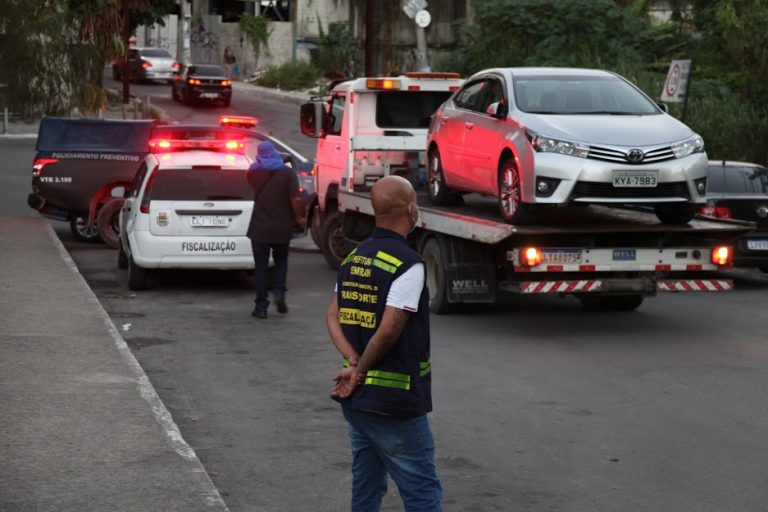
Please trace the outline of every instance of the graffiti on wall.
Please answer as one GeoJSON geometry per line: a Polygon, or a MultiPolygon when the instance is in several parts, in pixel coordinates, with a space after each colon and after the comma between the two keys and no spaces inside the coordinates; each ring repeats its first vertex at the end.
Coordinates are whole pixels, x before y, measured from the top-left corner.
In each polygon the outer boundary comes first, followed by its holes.
{"type": "Polygon", "coordinates": [[[208,31],[202,23],[200,23],[195,27],[193,27],[190,37],[192,45],[197,46],[206,50],[213,50],[218,48],[219,42],[219,38],[217,34],[211,31],[208,31]]]}

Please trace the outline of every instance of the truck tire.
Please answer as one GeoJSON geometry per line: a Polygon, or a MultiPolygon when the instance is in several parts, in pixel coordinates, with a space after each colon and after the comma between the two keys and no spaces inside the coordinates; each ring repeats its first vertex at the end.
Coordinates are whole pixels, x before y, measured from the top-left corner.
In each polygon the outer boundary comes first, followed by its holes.
{"type": "Polygon", "coordinates": [[[426,279],[430,301],[430,312],[437,314],[444,314],[455,312],[458,307],[458,304],[448,302],[447,293],[447,277],[445,269],[445,261],[439,241],[434,238],[429,238],[421,249],[421,255],[425,263],[426,279]]]}
{"type": "Polygon", "coordinates": [[[326,214],[320,237],[320,248],[327,262],[332,269],[338,269],[341,263],[351,251],[353,247],[346,239],[343,234],[342,225],[341,212],[337,211],[333,211],[326,214]]]}
{"type": "Polygon", "coordinates": [[[97,224],[99,235],[104,242],[109,246],[113,248],[119,248],[120,244],[119,231],[119,219],[120,211],[125,200],[121,198],[111,198],[99,209],[97,224]]]}
{"type": "Polygon", "coordinates": [[[135,291],[144,290],[148,288],[149,280],[149,272],[148,270],[137,265],[131,256],[128,256],[129,285],[129,289],[135,291]]]}
{"type": "Polygon", "coordinates": [[[435,147],[429,154],[427,165],[427,187],[430,201],[436,205],[448,206],[462,203],[462,196],[449,188],[446,184],[439,150],[435,147]]]}
{"type": "Polygon", "coordinates": [[[502,165],[499,171],[498,180],[498,195],[497,197],[499,210],[504,221],[511,224],[523,224],[529,219],[530,213],[530,206],[522,202],[522,186],[520,178],[520,173],[516,166],[513,158],[508,158],[502,165]]]}
{"type": "Polygon", "coordinates": [[[584,309],[592,311],[632,311],[637,309],[642,303],[645,298],[641,295],[617,295],[613,296],[607,295],[602,295],[584,294],[579,297],[584,309]]]}
{"type": "Polygon", "coordinates": [[[87,225],[87,216],[75,216],[70,221],[70,225],[71,231],[75,239],[82,242],[93,243],[97,243],[101,241],[99,234],[98,227],[92,227],[87,225]]]}
{"type": "Polygon", "coordinates": [[[119,241],[117,261],[117,265],[118,269],[124,270],[129,267],[129,260],[123,246],[122,241],[119,241]]]}
{"type": "Polygon", "coordinates": [[[697,209],[696,205],[690,204],[685,204],[681,205],[677,204],[673,205],[667,204],[659,204],[654,207],[656,215],[663,224],[676,224],[681,225],[688,224],[695,216],[697,209]]]}
{"type": "Polygon", "coordinates": [[[310,234],[313,241],[318,248],[322,247],[321,246],[321,232],[322,228],[321,219],[319,213],[315,212],[312,217],[310,228],[310,234]]]}

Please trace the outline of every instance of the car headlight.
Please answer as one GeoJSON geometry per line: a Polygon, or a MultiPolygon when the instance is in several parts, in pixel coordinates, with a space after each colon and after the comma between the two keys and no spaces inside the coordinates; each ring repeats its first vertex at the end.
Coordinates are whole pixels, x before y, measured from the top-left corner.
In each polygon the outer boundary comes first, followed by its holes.
{"type": "Polygon", "coordinates": [[[704,151],[704,140],[698,135],[694,135],[688,139],[678,143],[672,144],[671,147],[676,158],[683,158],[695,153],[700,153],[704,151]]]}
{"type": "Polygon", "coordinates": [[[582,158],[586,158],[590,149],[589,145],[551,138],[534,133],[530,131],[526,131],[527,137],[536,152],[548,152],[574,156],[582,158]]]}

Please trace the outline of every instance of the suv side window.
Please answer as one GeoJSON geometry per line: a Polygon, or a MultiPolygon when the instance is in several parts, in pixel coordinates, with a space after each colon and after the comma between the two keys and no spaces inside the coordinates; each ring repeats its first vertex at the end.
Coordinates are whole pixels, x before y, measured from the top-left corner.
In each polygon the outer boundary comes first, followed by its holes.
{"type": "Polygon", "coordinates": [[[345,96],[334,96],[331,101],[329,108],[329,120],[326,132],[329,135],[340,135],[342,130],[342,126],[346,100],[345,96]]]}
{"type": "Polygon", "coordinates": [[[148,167],[145,160],[141,165],[136,174],[130,188],[129,193],[129,197],[133,198],[137,197],[142,184],[147,173],[148,167]]]}
{"type": "Polygon", "coordinates": [[[457,107],[463,109],[476,111],[480,111],[480,105],[486,92],[487,80],[483,79],[466,85],[457,95],[454,101],[457,107]]]}
{"type": "Polygon", "coordinates": [[[480,105],[479,112],[484,113],[491,104],[499,102],[505,103],[503,84],[497,79],[493,78],[488,80],[488,87],[485,87],[486,93],[483,100],[480,105]]]}

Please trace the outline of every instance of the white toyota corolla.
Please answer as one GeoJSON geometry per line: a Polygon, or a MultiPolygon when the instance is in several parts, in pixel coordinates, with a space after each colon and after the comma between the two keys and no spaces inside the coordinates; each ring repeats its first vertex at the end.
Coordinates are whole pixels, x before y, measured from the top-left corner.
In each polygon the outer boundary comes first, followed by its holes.
{"type": "Polygon", "coordinates": [[[151,153],[146,157],[135,177],[120,214],[120,246],[117,266],[129,269],[129,286],[133,291],[147,288],[150,269],[184,268],[207,269],[252,269],[254,264],[250,242],[246,235],[253,206],[253,192],[247,180],[247,170],[252,161],[243,152],[243,142],[236,140],[187,141],[153,140],[150,144],[151,153]]]}

